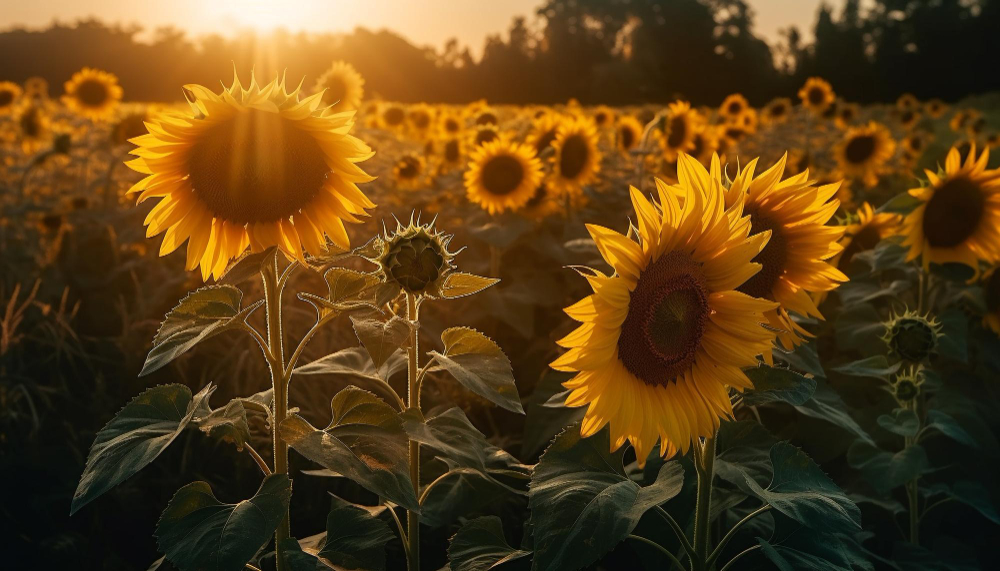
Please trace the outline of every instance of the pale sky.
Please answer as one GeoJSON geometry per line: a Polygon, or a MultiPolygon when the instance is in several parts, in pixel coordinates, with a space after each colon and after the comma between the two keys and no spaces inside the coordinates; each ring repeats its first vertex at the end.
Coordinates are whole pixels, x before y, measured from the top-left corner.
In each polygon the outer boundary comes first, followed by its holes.
{"type": "MultiPolygon", "coordinates": [[[[542,0],[178,0],[48,0],[6,1],[0,15],[0,30],[20,25],[30,28],[45,27],[55,19],[67,24],[90,15],[107,22],[138,23],[148,30],[168,25],[187,31],[193,37],[209,33],[229,34],[234,28],[255,28],[265,32],[278,27],[294,32],[348,32],[359,26],[375,29],[387,28],[401,34],[415,44],[441,47],[448,38],[455,37],[478,57],[487,34],[505,33],[514,15],[528,15],[530,21],[542,0]]],[[[756,13],[756,32],[772,44],[778,37],[778,30],[795,24],[809,37],[820,0],[749,0],[756,13]]]]}

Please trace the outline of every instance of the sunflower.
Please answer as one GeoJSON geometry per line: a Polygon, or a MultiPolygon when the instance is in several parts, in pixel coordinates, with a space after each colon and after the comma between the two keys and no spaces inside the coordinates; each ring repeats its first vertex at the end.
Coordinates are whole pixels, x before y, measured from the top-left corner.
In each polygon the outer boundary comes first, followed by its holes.
{"type": "Polygon", "coordinates": [[[896,108],[901,111],[918,109],[920,106],[919,100],[912,94],[908,93],[904,93],[896,100],[896,108]]]}
{"type": "Polygon", "coordinates": [[[947,105],[942,100],[934,98],[927,101],[924,107],[926,113],[932,118],[936,119],[942,117],[947,110],[947,105]]]}
{"type": "Polygon", "coordinates": [[[27,97],[33,100],[39,100],[43,101],[48,100],[48,92],[49,86],[47,81],[43,77],[34,76],[27,79],[24,84],[24,92],[27,97]]]}
{"type": "Polygon", "coordinates": [[[643,125],[634,117],[630,115],[623,115],[617,120],[615,143],[618,150],[625,156],[629,156],[632,150],[640,144],[644,129],[643,125]]]}
{"type": "Polygon", "coordinates": [[[719,116],[725,120],[731,118],[733,119],[738,118],[746,109],[750,107],[749,103],[743,95],[737,93],[729,95],[725,98],[719,108],[719,116]]]}
{"type": "Polygon", "coordinates": [[[917,132],[913,132],[902,139],[903,152],[913,159],[918,158],[923,152],[927,143],[927,135],[917,132]]]}
{"type": "Polygon", "coordinates": [[[410,153],[406,153],[398,160],[393,167],[393,179],[397,188],[408,190],[413,190],[424,186],[426,181],[426,162],[424,158],[416,154],[410,153]]]}
{"type": "Polygon", "coordinates": [[[121,99],[123,93],[116,76],[108,72],[86,67],[72,75],[70,80],[65,83],[63,101],[71,110],[92,120],[102,120],[112,115],[121,99]]]}
{"type": "Polygon", "coordinates": [[[692,147],[688,153],[706,167],[710,165],[713,156],[719,148],[719,139],[717,129],[712,127],[707,126],[695,134],[692,140],[692,147]]]}
{"type": "Polygon", "coordinates": [[[344,112],[358,109],[364,94],[364,79],[351,64],[344,61],[335,61],[318,79],[315,85],[314,92],[323,92],[322,100],[325,105],[329,105],[332,112],[344,112]]]}
{"type": "Polygon", "coordinates": [[[33,104],[24,107],[16,117],[16,123],[19,137],[21,141],[22,151],[27,154],[37,152],[51,137],[51,125],[49,117],[42,107],[33,104]]]}
{"type": "Polygon", "coordinates": [[[603,129],[613,124],[615,120],[615,111],[606,105],[601,105],[594,109],[592,116],[595,126],[599,129],[603,129]]]}
{"type": "Polygon", "coordinates": [[[461,136],[464,129],[461,116],[456,113],[449,111],[444,111],[438,115],[437,121],[439,134],[443,137],[453,139],[461,136]]]}
{"type": "Polygon", "coordinates": [[[758,114],[756,110],[752,108],[747,108],[735,122],[741,125],[748,134],[756,133],[759,121],[758,118],[758,114]]]}
{"type": "Polygon", "coordinates": [[[835,101],[835,96],[831,85],[823,79],[818,77],[813,77],[808,79],[798,93],[804,107],[815,113],[820,114],[831,104],[835,101]]]}
{"type": "Polygon", "coordinates": [[[598,148],[598,136],[593,122],[589,118],[578,117],[564,120],[560,125],[552,145],[555,152],[552,163],[553,167],[549,183],[555,192],[576,195],[582,194],[583,187],[595,181],[600,170],[601,154],[598,148]]]}
{"type": "Polygon", "coordinates": [[[991,149],[1000,146],[1000,133],[996,132],[992,132],[984,138],[984,144],[986,147],[991,149]]]}
{"type": "Polygon", "coordinates": [[[122,116],[113,126],[110,133],[110,140],[113,145],[117,146],[126,144],[131,139],[142,135],[148,133],[145,123],[151,117],[147,111],[143,110],[141,111],[133,111],[122,116]]]}
{"type": "Polygon", "coordinates": [[[748,134],[745,128],[740,123],[732,122],[717,127],[717,132],[720,141],[719,150],[723,152],[729,149],[729,147],[737,145],[746,138],[748,134]]]}
{"type": "Polygon", "coordinates": [[[400,130],[405,127],[407,116],[406,110],[402,105],[395,103],[382,106],[381,111],[380,123],[382,128],[387,130],[396,131],[400,130]]]}
{"type": "Polygon", "coordinates": [[[546,113],[535,118],[529,131],[526,137],[525,142],[535,148],[537,154],[540,156],[546,151],[551,148],[559,128],[565,118],[556,113],[546,113]]]}
{"type": "Polygon", "coordinates": [[[502,135],[498,129],[492,125],[484,125],[476,128],[470,132],[470,139],[471,145],[475,148],[487,143],[495,141],[502,138],[502,135]]]}
{"type": "Polygon", "coordinates": [[[678,153],[691,151],[694,146],[693,139],[695,134],[704,128],[703,122],[697,112],[691,109],[687,102],[677,101],[668,106],[669,111],[665,122],[663,136],[659,139],[663,157],[667,162],[676,162],[678,153]]]}
{"type": "Polygon", "coordinates": [[[433,134],[434,120],[434,113],[432,108],[423,102],[410,107],[407,116],[410,132],[418,139],[423,140],[433,134]]]}
{"type": "Polygon", "coordinates": [[[988,327],[997,334],[1000,335],[1000,271],[995,267],[985,274],[982,284],[986,309],[986,312],[983,317],[983,324],[988,327]]]}
{"type": "Polygon", "coordinates": [[[723,418],[733,417],[729,389],[744,390],[754,386],[741,369],[757,365],[757,356],[770,350],[775,335],[765,327],[764,313],[777,307],[774,302],[753,298],[735,290],[761,268],[750,261],[765,245],[768,235],[749,236],[751,226],[738,200],[730,209],[724,209],[718,159],[713,160],[714,177],[689,155],[679,155],[680,183],[672,188],[656,179],[660,203],[650,201],[633,187],[630,196],[638,218],[637,241],[596,224],[587,226],[600,252],[615,273],[607,275],[598,270],[581,271],[596,292],[565,309],[568,316],[582,325],[557,342],[568,350],[551,364],[554,369],[577,374],[563,385],[570,390],[565,405],[575,407],[588,405],[581,427],[581,436],[587,437],[610,424],[612,450],[630,440],[641,466],[658,439],[663,457],[686,451],[696,438],[712,436],[723,418]]]}
{"type": "Polygon", "coordinates": [[[21,87],[12,82],[4,81],[0,83],[0,116],[12,114],[19,99],[22,93],[21,87]]]}
{"type": "Polygon", "coordinates": [[[852,125],[857,118],[859,113],[859,106],[855,103],[851,103],[841,102],[837,108],[835,122],[838,128],[847,130],[852,125]]]}
{"type": "Polygon", "coordinates": [[[954,114],[949,122],[949,125],[952,131],[958,132],[962,132],[966,131],[969,124],[981,115],[976,109],[961,109],[954,114]]]}
{"type": "Polygon", "coordinates": [[[987,118],[983,116],[977,117],[969,123],[967,132],[970,137],[976,138],[984,132],[988,123],[987,118]]]}
{"type": "Polygon", "coordinates": [[[486,107],[481,109],[473,115],[473,124],[476,126],[497,126],[499,123],[499,116],[496,110],[486,107]]]}
{"type": "Polygon", "coordinates": [[[993,262],[1000,261],[1000,169],[987,169],[989,150],[985,150],[977,157],[974,143],[963,163],[958,148],[952,148],[946,157],[944,172],[924,171],[930,183],[926,187],[909,190],[909,194],[922,202],[904,221],[904,245],[909,247],[907,261],[920,258],[926,271],[931,263],[939,264],[954,262],[967,265],[975,271],[974,279],[979,275],[979,261],[993,262]]]}
{"type": "Polygon", "coordinates": [[[868,202],[864,202],[856,214],[850,217],[844,236],[840,241],[843,250],[833,259],[839,270],[846,272],[855,254],[873,249],[882,240],[890,236],[897,234],[902,220],[900,215],[893,213],[877,213],[868,202]]]}
{"type": "Polygon", "coordinates": [[[919,121],[921,117],[918,108],[914,107],[915,108],[901,109],[899,112],[898,117],[900,126],[905,130],[911,130],[919,121]]]}
{"type": "Polygon", "coordinates": [[[851,128],[847,131],[839,144],[835,147],[834,152],[839,168],[845,175],[862,180],[866,186],[874,186],[878,181],[878,175],[885,162],[893,156],[895,149],[895,143],[887,129],[879,123],[869,122],[870,124],[851,128]]]}
{"type": "Polygon", "coordinates": [[[446,139],[441,143],[441,149],[439,167],[439,172],[447,172],[457,167],[461,164],[464,157],[464,147],[460,138],[452,138],[446,139]]]}
{"type": "Polygon", "coordinates": [[[318,94],[299,100],[299,88],[289,93],[282,77],[260,87],[254,78],[245,89],[235,75],[232,85],[218,94],[200,85],[184,86],[191,111],[160,113],[148,123],[150,133],[131,140],[139,147],[131,152],[138,157],[125,164],[146,176],[128,191],[140,202],[150,198],[160,198],[146,218],[147,236],[165,233],[159,254],[167,255],[187,240],[187,269],[201,268],[203,279],[220,275],[230,261],[249,247],[256,252],[275,245],[291,258],[303,260],[303,248],[311,255],[325,252],[328,235],[339,248],[349,249],[349,239],[343,222],[356,222],[374,205],[356,186],[374,179],[355,164],[373,155],[368,145],[348,133],[354,123],[353,112],[330,114],[318,94]]]}
{"type": "Polygon", "coordinates": [[[491,214],[501,213],[507,210],[516,210],[524,206],[533,196],[543,177],[541,161],[537,158],[531,146],[512,142],[505,139],[500,139],[483,145],[471,154],[469,166],[464,176],[465,186],[469,200],[479,205],[491,214]]]}
{"type": "Polygon", "coordinates": [[[559,213],[564,211],[565,198],[552,190],[544,179],[542,182],[537,185],[533,194],[531,197],[517,213],[521,215],[536,220],[542,220],[554,214],[559,213]]]}
{"type": "Polygon", "coordinates": [[[791,99],[785,98],[776,98],[766,105],[762,111],[761,116],[761,122],[766,125],[772,125],[784,123],[789,117],[792,107],[791,99]]]}
{"type": "MultiPolygon", "coordinates": [[[[775,301],[781,305],[766,314],[769,324],[780,332],[778,336],[783,346],[790,350],[802,342],[802,336],[810,334],[791,319],[790,313],[823,319],[809,293],[830,291],[848,279],[828,261],[842,249],[837,242],[845,232],[843,227],[826,225],[839,206],[839,201],[833,198],[839,187],[837,183],[816,187],[805,171],[781,181],[788,156],[783,156],[776,164],[758,176],[754,177],[757,160],[751,161],[739,172],[726,192],[727,208],[743,202],[743,212],[751,218],[751,237],[769,231],[770,239],[754,261],[761,264],[762,269],[736,289],[753,297],[775,301]]],[[[721,181],[721,174],[713,170],[713,176],[721,181]]]]}

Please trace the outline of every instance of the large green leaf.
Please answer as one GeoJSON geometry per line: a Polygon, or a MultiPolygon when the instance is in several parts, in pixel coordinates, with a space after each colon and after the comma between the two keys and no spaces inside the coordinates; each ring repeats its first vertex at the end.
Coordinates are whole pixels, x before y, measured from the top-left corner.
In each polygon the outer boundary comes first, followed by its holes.
{"type": "Polygon", "coordinates": [[[194,421],[198,428],[213,438],[232,443],[241,451],[246,443],[250,438],[250,430],[244,405],[241,399],[234,399],[223,407],[213,410],[207,408],[207,399],[204,403],[206,410],[201,414],[196,414],[194,421]]]}
{"type": "Polygon", "coordinates": [[[411,324],[403,318],[393,317],[387,321],[371,318],[351,317],[356,334],[370,356],[376,368],[380,368],[396,351],[407,346],[411,331],[411,324]]]}
{"type": "Polygon", "coordinates": [[[154,460],[190,422],[215,389],[212,385],[208,385],[193,397],[189,388],[179,384],[169,384],[148,389],[133,399],[106,425],[98,432],[87,459],[87,463],[74,495],[70,511],[71,515],[102,494],[131,476],[154,460]]]}
{"type": "Polygon", "coordinates": [[[889,376],[897,372],[900,367],[899,363],[890,365],[884,355],[876,355],[863,359],[833,368],[832,370],[841,374],[850,376],[881,379],[888,379],[889,376]]]}
{"type": "Polygon", "coordinates": [[[205,286],[188,294],[168,313],[153,340],[153,347],[147,357],[139,376],[144,376],[161,368],[202,341],[229,330],[242,326],[248,316],[265,302],[260,300],[242,309],[240,307],[243,293],[233,285],[205,286]]]}
{"type": "Polygon", "coordinates": [[[333,567],[320,559],[316,554],[315,550],[306,550],[298,540],[294,538],[287,538],[282,541],[282,552],[286,571],[331,571],[333,567]]]}
{"type": "Polygon", "coordinates": [[[430,353],[440,365],[468,390],[508,410],[523,414],[523,410],[514,378],[510,361],[497,344],[481,333],[471,328],[457,327],[446,329],[441,336],[445,349],[444,354],[434,351],[430,353]]]}
{"type": "Polygon", "coordinates": [[[901,436],[908,437],[915,436],[920,429],[920,421],[915,412],[909,409],[902,408],[898,408],[892,411],[892,413],[880,415],[877,419],[877,423],[883,428],[888,431],[901,436]]]}
{"type": "Polygon", "coordinates": [[[886,493],[899,486],[931,470],[925,450],[919,445],[913,445],[901,451],[893,453],[881,449],[869,443],[861,441],[855,441],[848,450],[847,457],[848,463],[853,467],[859,470],[879,493],[886,493]]]}
{"type": "Polygon", "coordinates": [[[979,448],[980,444],[954,417],[942,411],[932,409],[927,412],[927,424],[926,428],[930,430],[935,430],[948,437],[960,443],[973,448],[979,448]]]}
{"type": "Polygon", "coordinates": [[[448,299],[454,299],[472,295],[486,289],[499,282],[499,279],[482,277],[477,275],[460,272],[452,272],[446,278],[441,290],[441,297],[448,299]]]}
{"type": "Polygon", "coordinates": [[[408,441],[398,417],[387,419],[379,424],[365,424],[357,423],[332,425],[323,430],[317,429],[299,415],[292,415],[285,419],[280,426],[282,438],[300,454],[338,475],[349,478],[375,494],[413,511],[420,511],[408,469],[408,441]]]}
{"type": "Polygon", "coordinates": [[[750,473],[746,473],[744,490],[754,495],[788,517],[810,528],[826,531],[849,533],[860,529],[860,510],[828,476],[801,450],[785,442],[779,442],[771,448],[770,455],[773,473],[771,483],[763,489],[750,473]]]}
{"type": "Polygon", "coordinates": [[[361,424],[380,425],[384,423],[391,425],[398,415],[396,411],[373,393],[355,386],[348,386],[337,393],[331,401],[332,416],[330,427],[351,424],[361,424]]]}
{"type": "Polygon", "coordinates": [[[155,534],[160,551],[182,571],[239,571],[267,544],[287,510],[291,494],[291,484],[286,474],[274,474],[266,477],[254,497],[235,504],[225,504],[216,499],[209,484],[205,482],[194,482],[183,487],[174,495],[158,521],[155,534]]]}
{"type": "Polygon", "coordinates": [[[761,424],[753,420],[721,422],[717,438],[717,455],[714,466],[716,475],[724,480],[741,487],[747,475],[760,484],[766,484],[770,479],[772,472],[769,452],[777,441],[761,424]]]}
{"type": "Polygon", "coordinates": [[[816,389],[811,399],[801,405],[795,406],[796,410],[807,416],[823,420],[849,432],[867,442],[873,442],[871,438],[867,433],[851,416],[847,411],[847,406],[836,391],[826,382],[817,382],[816,389]]]}
{"type": "Polygon", "coordinates": [[[568,407],[562,406],[565,396],[561,400],[557,395],[566,395],[561,383],[573,377],[573,374],[549,369],[543,373],[533,392],[525,400],[527,411],[523,430],[520,456],[525,459],[533,458],[544,449],[563,428],[580,421],[584,415],[587,407],[568,407]]]}
{"type": "Polygon", "coordinates": [[[779,515],[776,519],[776,528],[773,537],[766,540],[762,537],[757,538],[763,554],[780,571],[798,571],[807,569],[813,571],[842,571],[873,570],[873,566],[866,556],[867,552],[847,535],[800,527],[779,515]]]}
{"type": "Polygon", "coordinates": [[[793,405],[800,405],[805,403],[812,395],[816,387],[815,379],[806,377],[788,369],[777,368],[762,365],[758,367],[745,370],[746,374],[754,384],[754,388],[745,392],[743,401],[749,406],[764,404],[772,402],[786,402],[793,405]]]}
{"type": "Polygon", "coordinates": [[[272,246],[260,252],[254,253],[248,252],[232,261],[224,271],[217,281],[217,283],[235,285],[243,282],[255,277],[259,277],[262,271],[268,267],[273,267],[276,261],[277,252],[277,248],[272,246]]]}
{"type": "Polygon", "coordinates": [[[360,569],[380,571],[386,568],[386,544],[396,537],[387,524],[373,515],[366,509],[343,500],[336,496],[332,496],[332,507],[327,519],[327,534],[323,546],[318,555],[336,565],[350,569],[360,569]]]}
{"type": "Polygon", "coordinates": [[[626,476],[622,462],[624,448],[612,454],[608,428],[587,439],[581,439],[578,424],[559,434],[540,459],[532,475],[529,496],[530,518],[535,550],[533,569],[578,569],[597,561],[630,534],[646,511],[675,497],[683,487],[683,470],[678,462],[668,462],[661,467],[653,484],[643,488],[626,476]]]}
{"type": "Polygon", "coordinates": [[[361,347],[350,347],[328,355],[294,369],[293,375],[329,375],[341,380],[367,388],[387,396],[392,400],[396,399],[390,394],[393,390],[387,382],[392,377],[406,368],[406,357],[401,351],[392,355],[380,368],[376,369],[370,357],[365,349],[361,347]]]}
{"type": "Polygon", "coordinates": [[[511,568],[510,562],[524,563],[519,567],[528,569],[528,562],[523,560],[532,553],[511,547],[505,539],[501,519],[495,516],[485,516],[469,521],[451,538],[448,553],[451,571],[488,571],[511,568]]]}

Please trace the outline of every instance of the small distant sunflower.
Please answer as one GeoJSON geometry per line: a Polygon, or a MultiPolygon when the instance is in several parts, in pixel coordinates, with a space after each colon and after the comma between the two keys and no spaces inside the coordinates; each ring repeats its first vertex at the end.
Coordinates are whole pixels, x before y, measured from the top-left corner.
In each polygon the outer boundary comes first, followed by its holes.
{"type": "Polygon", "coordinates": [[[494,125],[482,125],[471,131],[470,136],[471,143],[474,148],[490,142],[493,142],[503,137],[500,132],[494,125]]]}
{"type": "Polygon", "coordinates": [[[382,106],[380,113],[381,113],[380,122],[382,128],[391,131],[397,131],[402,129],[406,126],[407,115],[406,110],[401,104],[395,103],[391,103],[382,106]]]}
{"type": "Polygon", "coordinates": [[[942,117],[947,110],[947,105],[942,100],[934,98],[927,101],[924,107],[924,109],[928,116],[935,119],[942,117]]]}
{"type": "Polygon", "coordinates": [[[748,134],[745,128],[741,124],[733,122],[718,126],[718,133],[720,141],[719,151],[726,150],[731,146],[737,145],[746,138],[748,134]]]}
{"type": "Polygon", "coordinates": [[[996,132],[992,132],[984,138],[984,144],[986,148],[992,149],[1000,146],[1000,133],[996,132]]]}
{"type": "Polygon", "coordinates": [[[416,138],[422,140],[427,138],[433,134],[433,128],[435,125],[433,108],[423,102],[410,107],[407,116],[408,123],[411,134],[416,138]]]}
{"type": "Polygon", "coordinates": [[[859,112],[859,106],[855,103],[851,103],[841,102],[837,109],[835,121],[837,126],[841,129],[848,129],[857,119],[859,112]]]}
{"type": "Polygon", "coordinates": [[[480,110],[473,116],[473,124],[476,126],[499,126],[499,115],[495,109],[486,107],[480,110]]]}
{"type": "Polygon", "coordinates": [[[460,137],[464,130],[463,122],[461,116],[454,112],[446,111],[439,114],[437,122],[440,135],[445,138],[456,138],[460,137]]]}
{"type": "Polygon", "coordinates": [[[119,119],[111,129],[110,136],[111,143],[116,146],[123,145],[127,143],[130,139],[138,137],[148,132],[145,123],[150,117],[146,111],[135,111],[126,114],[119,119]]]}
{"type": "Polygon", "coordinates": [[[908,93],[904,93],[897,99],[896,104],[897,109],[901,111],[918,109],[920,106],[919,100],[912,94],[908,93]]]}
{"type": "Polygon", "coordinates": [[[828,105],[820,114],[821,118],[828,121],[835,121],[838,116],[838,109],[841,101],[835,100],[828,105]]]}
{"type": "Polygon", "coordinates": [[[48,81],[41,77],[35,76],[28,78],[24,84],[24,92],[27,97],[33,100],[40,100],[44,101],[48,99],[48,94],[49,86],[48,81]]]}
{"type": "Polygon", "coordinates": [[[691,151],[694,146],[693,140],[696,133],[704,128],[700,117],[697,111],[692,110],[687,102],[677,101],[668,106],[669,112],[666,118],[663,135],[660,139],[660,144],[663,157],[667,162],[676,162],[678,153],[691,151]]]}
{"type": "Polygon", "coordinates": [[[634,117],[630,115],[623,115],[617,120],[615,143],[618,150],[624,155],[629,156],[630,152],[640,144],[644,129],[643,125],[634,117]]]}
{"type": "Polygon", "coordinates": [[[479,205],[491,214],[501,213],[507,210],[517,210],[525,205],[533,196],[543,178],[542,165],[530,146],[502,139],[484,144],[472,153],[464,179],[469,200],[479,205]]]}
{"type": "Polygon", "coordinates": [[[968,133],[971,138],[976,138],[986,130],[988,123],[987,118],[983,116],[978,116],[968,124],[968,133]]]}
{"type": "Polygon", "coordinates": [[[954,114],[949,122],[949,125],[952,131],[959,132],[965,132],[967,129],[970,123],[980,116],[980,114],[977,110],[971,109],[961,109],[954,114]]]}
{"type": "Polygon", "coordinates": [[[764,313],[773,310],[778,304],[739,293],[736,288],[761,269],[752,259],[764,246],[767,235],[748,236],[751,222],[741,214],[741,202],[726,210],[718,196],[723,192],[720,179],[684,153],[678,158],[679,170],[685,174],[676,187],[656,180],[660,203],[651,202],[633,187],[630,195],[638,220],[634,239],[598,225],[586,226],[606,262],[615,270],[610,276],[593,269],[581,271],[595,292],[565,309],[567,315],[581,326],[557,342],[568,350],[551,364],[554,369],[576,374],[563,385],[570,390],[565,405],[572,407],[588,406],[581,427],[581,436],[588,437],[610,424],[612,450],[630,441],[641,466],[658,440],[664,457],[686,452],[697,438],[712,436],[723,418],[733,417],[729,389],[740,391],[753,387],[742,368],[757,366],[757,356],[770,350],[775,334],[766,327],[764,313]]]}
{"type": "Polygon", "coordinates": [[[440,165],[441,171],[446,172],[451,170],[461,165],[464,157],[464,147],[460,138],[456,138],[445,139],[441,144],[440,165]]]}
{"type": "Polygon", "coordinates": [[[997,334],[1000,335],[1000,272],[996,266],[984,275],[982,285],[986,308],[986,312],[983,317],[983,324],[988,327],[997,334]]]}
{"type": "Polygon", "coordinates": [[[789,175],[793,175],[801,173],[810,169],[812,164],[809,152],[802,149],[795,148],[787,150],[787,154],[785,172],[789,175]]]}
{"type": "Polygon", "coordinates": [[[887,129],[882,124],[871,122],[867,125],[854,127],[848,130],[841,141],[833,150],[840,170],[847,176],[862,180],[866,186],[874,186],[878,181],[878,176],[883,166],[893,155],[895,151],[895,143],[887,129]]]}
{"type": "Polygon", "coordinates": [[[356,165],[374,154],[364,142],[348,133],[354,124],[353,113],[331,113],[323,105],[318,94],[299,100],[299,88],[289,93],[282,77],[260,87],[254,78],[246,89],[235,76],[232,85],[218,94],[200,85],[187,85],[183,90],[192,110],[185,112],[163,112],[149,122],[150,133],[133,139],[135,159],[125,164],[146,176],[128,191],[139,203],[151,198],[160,199],[146,218],[147,236],[165,234],[159,253],[166,256],[187,241],[187,269],[201,268],[203,279],[220,275],[230,261],[249,247],[255,253],[274,245],[291,258],[304,260],[303,249],[314,256],[327,250],[327,236],[340,248],[349,249],[349,239],[343,222],[359,222],[374,205],[356,185],[374,179],[356,165]]]}
{"type": "Polygon", "coordinates": [[[616,116],[615,111],[606,105],[601,105],[594,109],[592,115],[595,126],[599,129],[603,129],[613,124],[616,116]]]}
{"type": "Polygon", "coordinates": [[[351,64],[344,61],[335,61],[318,79],[314,88],[314,92],[323,92],[322,98],[323,104],[331,106],[331,112],[341,112],[359,109],[364,93],[364,79],[351,64]]]}
{"type": "Polygon", "coordinates": [[[898,117],[900,126],[905,130],[910,130],[918,123],[921,117],[918,108],[910,108],[908,109],[900,109],[898,117]]]}
{"type": "Polygon", "coordinates": [[[909,194],[922,202],[904,221],[904,245],[909,247],[907,261],[921,258],[925,270],[933,263],[940,264],[953,262],[967,265],[975,271],[974,279],[979,275],[979,261],[993,262],[1000,261],[1000,169],[987,169],[989,151],[985,149],[979,157],[973,144],[963,164],[958,149],[952,148],[946,157],[944,172],[924,171],[930,183],[926,187],[909,190],[909,194]]]}
{"type": "Polygon", "coordinates": [[[537,185],[532,196],[517,213],[525,217],[537,220],[541,220],[560,212],[564,211],[565,198],[553,192],[545,180],[537,185]]]}
{"type": "Polygon", "coordinates": [[[692,140],[692,147],[688,153],[704,166],[707,168],[710,164],[712,159],[719,147],[718,131],[714,128],[706,126],[695,134],[692,140]]]}
{"type": "MultiPolygon", "coordinates": [[[[841,249],[838,241],[844,234],[844,227],[827,225],[840,205],[834,197],[840,184],[815,186],[805,172],[782,180],[787,157],[783,156],[774,166],[754,177],[757,160],[751,161],[739,172],[726,192],[727,207],[744,202],[743,212],[750,217],[752,237],[769,231],[770,236],[766,246],[754,259],[763,268],[736,289],[746,294],[758,298],[776,301],[781,305],[765,314],[771,326],[780,331],[778,337],[785,348],[790,350],[802,342],[802,336],[812,336],[790,318],[790,313],[823,319],[810,294],[831,291],[848,279],[829,262],[841,249]]],[[[712,176],[721,182],[722,174],[713,166],[712,176]]]]}
{"type": "Polygon", "coordinates": [[[33,104],[24,107],[16,117],[16,123],[23,153],[32,153],[37,151],[48,142],[51,136],[51,123],[48,115],[41,106],[33,104]]]}
{"type": "Polygon", "coordinates": [[[72,75],[70,80],[65,83],[63,101],[71,110],[92,120],[101,120],[111,116],[122,98],[122,89],[118,84],[118,78],[111,73],[86,67],[72,75]]]}
{"type": "Polygon", "coordinates": [[[745,97],[741,94],[736,93],[730,95],[725,98],[719,108],[719,115],[724,119],[734,119],[739,117],[744,111],[750,107],[749,103],[745,97]]]}
{"type": "Polygon", "coordinates": [[[741,125],[748,134],[756,133],[759,121],[758,118],[758,114],[756,110],[752,108],[748,108],[735,122],[741,125]]]}
{"type": "Polygon", "coordinates": [[[918,132],[914,132],[902,139],[902,145],[904,152],[913,158],[919,157],[923,152],[926,147],[927,141],[927,135],[918,132]]]}
{"type": "Polygon", "coordinates": [[[12,82],[4,81],[0,83],[0,116],[12,114],[22,93],[21,87],[12,82]]]}
{"type": "Polygon", "coordinates": [[[393,179],[397,188],[408,190],[420,188],[426,180],[426,162],[424,158],[416,154],[410,153],[406,153],[398,160],[393,167],[393,179]]]}
{"type": "Polygon", "coordinates": [[[784,123],[790,115],[792,108],[791,100],[787,98],[776,98],[769,103],[763,108],[760,119],[763,124],[768,125],[772,125],[784,123]]]}
{"type": "Polygon", "coordinates": [[[556,134],[559,130],[559,126],[564,120],[562,116],[556,113],[547,113],[538,117],[532,122],[531,127],[525,142],[535,148],[535,152],[539,155],[552,148],[552,142],[556,140],[556,134]]]}
{"type": "Polygon", "coordinates": [[[554,191],[574,195],[581,194],[582,188],[596,180],[601,166],[601,154],[598,148],[598,137],[595,126],[590,119],[579,117],[563,121],[557,131],[556,137],[552,144],[555,152],[552,162],[552,174],[549,182],[554,191]]]}
{"type": "Polygon", "coordinates": [[[882,240],[898,233],[902,219],[900,215],[892,213],[877,213],[868,202],[864,202],[856,214],[851,217],[843,238],[839,242],[844,249],[837,255],[834,262],[841,271],[846,271],[850,264],[855,254],[873,249],[882,240]]]}
{"type": "Polygon", "coordinates": [[[835,101],[835,97],[834,92],[830,84],[824,79],[817,77],[813,77],[808,79],[798,93],[804,107],[815,113],[819,114],[826,110],[827,107],[835,101]]]}

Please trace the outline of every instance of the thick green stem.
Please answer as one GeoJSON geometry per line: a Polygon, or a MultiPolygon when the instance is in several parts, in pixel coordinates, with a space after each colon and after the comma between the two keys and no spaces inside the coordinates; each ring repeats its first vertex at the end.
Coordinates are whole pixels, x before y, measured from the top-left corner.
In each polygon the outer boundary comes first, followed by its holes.
{"type": "Polygon", "coordinates": [[[716,445],[715,434],[705,439],[703,446],[700,451],[696,445],[695,452],[695,465],[697,472],[697,494],[693,545],[694,553],[691,559],[692,571],[708,571],[710,535],[712,488],[714,476],[714,463],[716,452],[716,445]]]}
{"type": "MultiPolygon", "coordinates": [[[[285,373],[283,336],[281,310],[281,290],[278,284],[277,269],[276,265],[265,269],[262,273],[267,323],[267,341],[270,354],[268,362],[270,368],[273,391],[273,415],[272,430],[274,453],[274,474],[288,474],[288,446],[280,436],[279,428],[281,423],[287,416],[288,402],[288,379],[285,373]]],[[[278,571],[284,571],[284,566],[282,541],[291,537],[290,530],[289,514],[287,510],[285,515],[275,532],[276,566],[278,571]]]]}
{"type": "MultiPolygon", "coordinates": [[[[904,485],[908,501],[909,531],[909,542],[914,545],[919,545],[919,528],[920,524],[919,503],[919,481],[916,477],[904,485]]],[[[904,441],[905,445],[904,450],[907,450],[916,443],[916,436],[906,436],[904,441]]],[[[909,405],[920,419],[920,412],[919,401],[915,401],[909,405]]]]}
{"type": "MultiPolygon", "coordinates": [[[[408,408],[420,410],[420,393],[418,381],[419,364],[418,359],[418,344],[419,334],[417,297],[411,294],[407,294],[407,318],[411,326],[410,340],[408,350],[408,408]]],[[[420,563],[419,514],[411,511],[407,511],[407,539],[408,547],[407,554],[409,571],[419,571],[420,563]]],[[[409,471],[415,494],[419,495],[420,483],[420,446],[418,442],[410,440],[409,445],[409,471]]]]}

